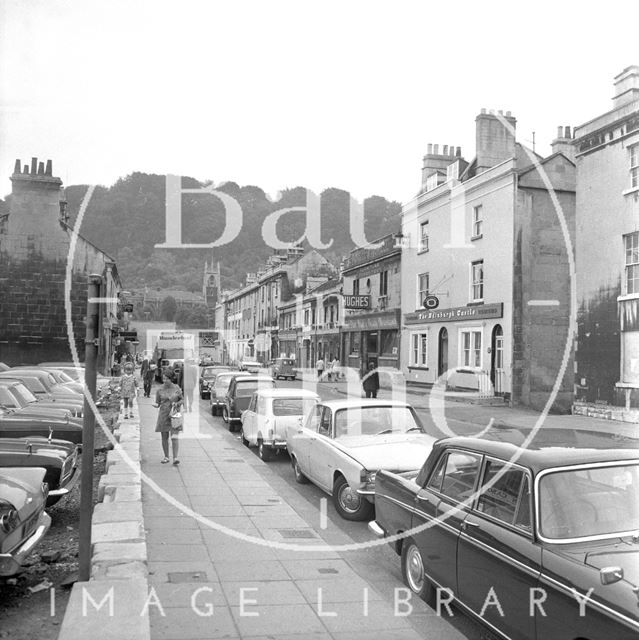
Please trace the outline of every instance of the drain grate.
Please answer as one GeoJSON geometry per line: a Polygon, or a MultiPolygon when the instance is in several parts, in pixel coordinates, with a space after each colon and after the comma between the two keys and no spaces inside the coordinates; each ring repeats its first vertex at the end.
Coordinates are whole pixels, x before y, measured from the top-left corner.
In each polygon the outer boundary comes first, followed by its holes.
{"type": "Polygon", "coordinates": [[[336,569],[332,568],[320,568],[319,567],[318,572],[322,574],[337,574],[340,572],[336,569]]]}
{"type": "Polygon", "coordinates": [[[317,538],[317,535],[311,530],[289,529],[279,529],[277,530],[283,538],[317,538]]]}
{"type": "Polygon", "coordinates": [[[169,583],[189,583],[208,582],[207,574],[202,571],[200,572],[171,572],[167,574],[169,583]]]}

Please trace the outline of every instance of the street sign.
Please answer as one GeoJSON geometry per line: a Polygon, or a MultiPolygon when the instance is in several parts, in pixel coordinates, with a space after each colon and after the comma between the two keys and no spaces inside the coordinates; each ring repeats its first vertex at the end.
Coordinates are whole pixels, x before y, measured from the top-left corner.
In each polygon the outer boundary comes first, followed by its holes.
{"type": "Polygon", "coordinates": [[[423,304],[424,308],[429,309],[436,309],[439,305],[439,300],[436,296],[432,295],[427,295],[423,302],[423,304]]]}
{"type": "Polygon", "coordinates": [[[123,310],[125,311],[123,312],[132,313],[134,309],[134,308],[133,304],[129,303],[127,304],[125,304],[123,310]]]}

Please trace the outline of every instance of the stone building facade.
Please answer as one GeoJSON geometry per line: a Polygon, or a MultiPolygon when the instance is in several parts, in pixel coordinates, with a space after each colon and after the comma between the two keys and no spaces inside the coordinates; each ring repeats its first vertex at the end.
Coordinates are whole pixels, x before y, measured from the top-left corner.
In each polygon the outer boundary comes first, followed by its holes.
{"type": "Polygon", "coordinates": [[[87,307],[87,276],[94,273],[103,277],[100,296],[108,301],[101,305],[99,332],[99,368],[106,372],[110,366],[110,358],[122,311],[117,301],[121,286],[115,261],[79,234],[74,238],[68,219],[61,179],[52,175],[52,162],[43,163],[33,158],[30,167],[17,160],[11,180],[13,189],[8,199],[9,209],[0,226],[0,360],[12,365],[23,363],[29,364],[50,360],[71,361],[70,338],[74,339],[80,361],[84,359],[85,322],[87,307]]]}
{"type": "Polygon", "coordinates": [[[562,136],[553,146],[553,153],[545,159],[516,141],[516,119],[509,113],[481,112],[476,119],[476,156],[466,163],[458,149],[429,145],[422,172],[422,189],[416,198],[404,206],[402,216],[403,243],[401,292],[402,316],[401,364],[408,381],[431,385],[439,380],[452,387],[476,390],[487,395],[498,394],[517,403],[539,408],[544,407],[559,376],[559,390],[554,403],[554,409],[568,411],[572,398],[572,360],[562,361],[562,356],[573,348],[569,335],[569,246],[561,230],[564,223],[570,238],[574,238],[575,194],[575,170],[562,136]],[[554,204],[559,203],[563,215],[558,215],[554,204]]]}
{"type": "Polygon", "coordinates": [[[630,66],[615,77],[612,109],[575,128],[574,144],[577,172],[577,212],[576,254],[578,314],[578,329],[576,353],[575,395],[578,401],[592,404],[597,416],[609,406],[626,410],[639,407],[639,89],[639,66],[630,66]]]}

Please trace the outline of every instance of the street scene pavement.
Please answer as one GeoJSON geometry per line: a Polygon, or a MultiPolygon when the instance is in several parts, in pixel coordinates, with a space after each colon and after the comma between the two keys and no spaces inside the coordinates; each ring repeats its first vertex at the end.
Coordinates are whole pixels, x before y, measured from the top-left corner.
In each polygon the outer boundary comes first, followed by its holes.
{"type": "MultiPolygon", "coordinates": [[[[185,417],[185,431],[180,440],[179,465],[163,464],[159,433],[154,433],[156,414],[152,399],[139,398],[142,470],[153,484],[143,483],[144,526],[146,531],[150,590],[154,589],[158,606],[150,606],[151,638],[180,640],[226,637],[291,639],[295,638],[340,639],[480,638],[482,631],[456,608],[452,619],[442,607],[441,615],[409,592],[402,582],[398,558],[387,544],[374,543],[365,523],[347,522],[338,517],[326,495],[311,485],[296,485],[287,455],[283,453],[267,465],[251,450],[243,446],[237,433],[231,433],[222,419],[210,416],[208,401],[201,401],[185,417]]],[[[540,415],[526,410],[471,404],[472,397],[446,401],[447,425],[461,434],[477,432],[493,419],[523,426],[533,426],[540,415]]],[[[549,416],[543,428],[574,426],[596,430],[609,425],[597,420],[572,416],[549,416]]],[[[423,390],[408,389],[406,399],[414,404],[428,431],[440,436],[427,410],[428,394],[423,390]]],[[[345,382],[317,383],[318,392],[324,399],[347,395],[345,382]]],[[[316,385],[309,375],[302,375],[304,386],[316,385]]],[[[630,437],[636,426],[619,427],[630,437]]],[[[379,397],[392,395],[390,390],[381,389],[379,397]]],[[[300,381],[278,386],[300,386],[300,381]]]]}

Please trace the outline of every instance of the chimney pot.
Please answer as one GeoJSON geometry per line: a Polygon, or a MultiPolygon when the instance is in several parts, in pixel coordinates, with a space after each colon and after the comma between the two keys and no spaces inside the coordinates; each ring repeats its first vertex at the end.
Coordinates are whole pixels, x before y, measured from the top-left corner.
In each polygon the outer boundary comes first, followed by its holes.
{"type": "Polygon", "coordinates": [[[456,155],[457,157],[461,157],[461,147],[458,146],[456,149],[456,155]]]}
{"type": "Polygon", "coordinates": [[[506,115],[507,117],[511,117],[511,111],[506,111],[506,115]]]}
{"type": "Polygon", "coordinates": [[[21,163],[20,159],[16,159],[14,167],[14,173],[17,174],[21,173],[21,163]]]}
{"type": "Polygon", "coordinates": [[[502,110],[498,110],[498,115],[502,115],[503,117],[503,112],[502,110]]]}
{"type": "Polygon", "coordinates": [[[25,164],[24,167],[23,174],[29,174],[29,168],[28,164],[25,164]]]}
{"type": "Polygon", "coordinates": [[[52,160],[48,159],[46,164],[45,175],[50,176],[52,176],[52,160]]]}
{"type": "Polygon", "coordinates": [[[434,148],[433,146],[434,152],[433,150],[434,155],[438,155],[439,153],[439,146],[438,144],[434,144],[434,148]]]}
{"type": "Polygon", "coordinates": [[[44,162],[39,162],[38,167],[38,175],[44,175],[44,166],[45,168],[44,162]]]}
{"type": "Polygon", "coordinates": [[[442,155],[448,156],[448,145],[443,145],[443,150],[442,155]]]}
{"type": "Polygon", "coordinates": [[[432,143],[428,143],[427,148],[427,152],[429,155],[432,154],[433,150],[433,145],[432,143]]]}
{"type": "Polygon", "coordinates": [[[31,173],[32,175],[36,175],[37,171],[37,157],[32,157],[31,162],[31,173]]]}
{"type": "Polygon", "coordinates": [[[494,110],[492,109],[490,109],[489,112],[490,115],[494,115],[494,110]]]}
{"type": "Polygon", "coordinates": [[[562,138],[563,136],[563,128],[562,126],[558,126],[557,129],[557,138],[562,138]]]}
{"type": "Polygon", "coordinates": [[[571,127],[569,126],[565,126],[565,137],[569,139],[571,139],[571,127]]]}

